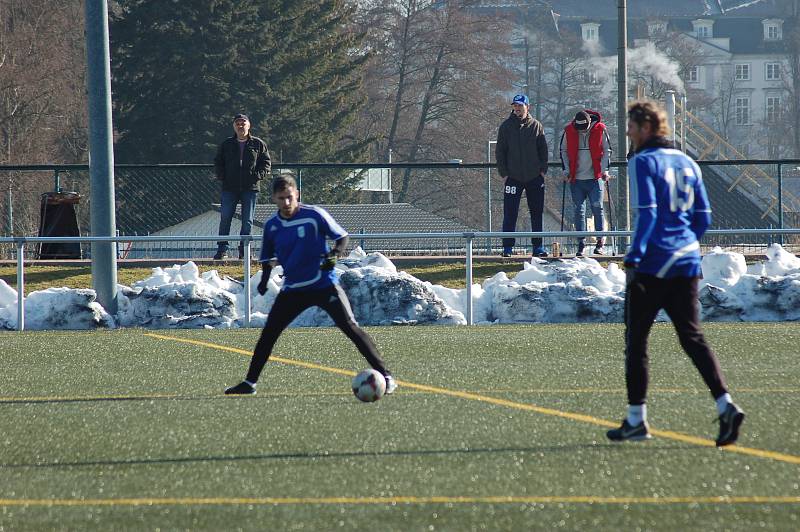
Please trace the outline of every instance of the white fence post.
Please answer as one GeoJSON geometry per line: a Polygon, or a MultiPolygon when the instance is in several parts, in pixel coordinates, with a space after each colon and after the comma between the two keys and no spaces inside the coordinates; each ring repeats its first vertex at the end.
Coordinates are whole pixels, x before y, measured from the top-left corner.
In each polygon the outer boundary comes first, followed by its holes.
{"type": "Polygon", "coordinates": [[[251,295],[250,288],[251,266],[250,256],[251,254],[250,248],[251,240],[247,239],[243,242],[244,278],[244,324],[246,327],[250,327],[251,315],[251,295]]]}
{"type": "Polygon", "coordinates": [[[17,241],[17,289],[18,295],[17,316],[18,320],[17,327],[17,331],[24,331],[24,296],[25,292],[24,273],[24,239],[22,239],[17,241]]]}
{"type": "Polygon", "coordinates": [[[473,233],[465,233],[464,237],[466,240],[466,301],[465,305],[466,313],[466,320],[468,325],[473,325],[473,311],[472,294],[473,272],[473,233]]]}

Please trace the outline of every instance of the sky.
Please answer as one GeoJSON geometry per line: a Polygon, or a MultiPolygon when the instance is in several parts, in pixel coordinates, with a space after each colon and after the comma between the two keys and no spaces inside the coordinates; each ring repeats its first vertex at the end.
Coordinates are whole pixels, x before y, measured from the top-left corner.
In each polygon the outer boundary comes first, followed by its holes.
{"type": "MultiPolygon", "coordinates": [[[[82,329],[136,327],[158,329],[181,328],[228,328],[244,326],[244,284],[238,280],[220,276],[216,270],[201,273],[192,261],[165,268],[153,268],[151,276],[130,286],[119,285],[118,314],[111,316],[100,306],[92,289],[51,288],[30,293],[25,300],[25,328],[31,330],[82,329]]],[[[553,261],[533,258],[516,271],[501,272],[473,286],[473,321],[479,324],[506,323],[536,323],[623,322],[625,272],[614,262],[602,265],[593,258],[569,258],[553,261]]],[[[747,264],[743,255],[716,248],[703,257],[699,296],[704,321],[800,321],[800,259],[774,243],[767,251],[765,260],[747,264]]],[[[380,253],[366,254],[358,247],[346,258],[340,260],[336,267],[358,322],[363,325],[465,324],[466,289],[452,289],[422,281],[401,270],[380,253]]],[[[264,297],[255,292],[262,273],[258,271],[251,279],[251,327],[262,327],[282,282],[281,267],[274,268],[264,297]]],[[[17,323],[17,291],[0,279],[0,329],[15,330],[17,323]]],[[[321,309],[313,308],[302,314],[291,326],[327,326],[333,323],[321,309]]],[[[667,320],[662,311],[657,320],[667,320]]]]}

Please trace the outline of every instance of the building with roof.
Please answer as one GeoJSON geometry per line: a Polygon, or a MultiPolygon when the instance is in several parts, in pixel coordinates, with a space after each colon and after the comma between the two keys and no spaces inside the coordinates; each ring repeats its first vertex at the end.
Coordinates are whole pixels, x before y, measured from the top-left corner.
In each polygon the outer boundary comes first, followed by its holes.
{"type": "MultiPolygon", "coordinates": [[[[792,156],[794,148],[783,124],[793,87],[789,35],[794,29],[797,8],[794,1],[768,0],[636,0],[627,4],[629,54],[628,67],[630,97],[639,93],[660,98],[667,87],[686,94],[688,109],[738,150],[740,156],[754,158],[774,158],[792,156]],[[654,57],[659,51],[637,54],[635,50],[658,42],[658,49],[667,51],[661,57],[654,57]],[[660,78],[661,86],[637,87],[637,83],[653,83],[646,78],[660,78]],[[637,80],[636,68],[643,69],[637,80]]],[[[614,0],[505,0],[468,1],[468,8],[477,13],[502,17],[520,24],[512,33],[512,40],[528,34],[540,39],[563,39],[568,35],[576,37],[586,55],[585,70],[576,99],[565,104],[571,108],[542,114],[545,122],[550,115],[567,121],[578,107],[600,109],[613,125],[616,113],[616,57],[618,45],[618,2],[614,0]]],[[[536,72],[537,65],[527,64],[518,70],[523,74],[529,70],[536,72]]],[[[538,92],[529,90],[532,101],[538,92]]],[[[559,124],[549,124],[558,131],[559,124]]],[[[555,105],[547,100],[542,105],[555,105]]]]}
{"type": "MultiPolygon", "coordinates": [[[[418,254],[422,255],[463,253],[465,241],[461,238],[447,239],[424,238],[420,239],[359,239],[357,234],[398,233],[459,233],[477,231],[456,221],[440,217],[406,203],[381,204],[357,204],[321,205],[351,234],[351,247],[360,246],[366,251],[380,251],[387,254],[418,254]]],[[[128,253],[129,258],[152,257],[179,258],[206,258],[212,256],[217,246],[212,242],[171,243],[144,245],[140,243],[135,243],[128,253]]],[[[220,204],[213,204],[210,210],[152,234],[156,236],[184,235],[197,236],[217,235],[220,217],[220,204]]],[[[273,204],[258,204],[254,215],[253,235],[261,235],[265,221],[278,211],[273,204]]],[[[231,228],[231,235],[238,235],[241,228],[240,210],[238,206],[231,228]]],[[[254,255],[260,251],[260,238],[253,242],[254,255]]],[[[233,241],[230,246],[235,250],[236,246],[233,241]]]]}
{"type": "MultiPolygon", "coordinates": [[[[388,203],[384,204],[342,204],[322,205],[350,235],[352,248],[359,246],[367,252],[379,251],[388,255],[465,255],[465,241],[462,237],[446,238],[429,237],[398,239],[375,239],[359,238],[359,234],[416,233],[455,233],[476,232],[484,230],[467,226],[460,222],[439,216],[407,203],[388,203]]],[[[144,243],[121,244],[120,255],[124,258],[210,258],[217,248],[215,242],[182,242],[144,243]]],[[[208,236],[217,234],[220,218],[220,204],[213,204],[208,211],[151,234],[151,236],[208,236]]],[[[252,243],[255,257],[260,250],[260,239],[265,221],[278,211],[273,204],[258,204],[256,208],[252,235],[260,237],[252,243]]],[[[544,218],[544,231],[557,231],[560,226],[560,219],[555,211],[547,209],[544,218]]],[[[231,235],[238,235],[241,227],[240,210],[238,206],[231,227],[231,235]]],[[[518,241],[520,252],[525,249],[530,252],[530,242],[526,238],[518,241]]],[[[501,247],[499,238],[490,245],[498,254],[501,247]]],[[[527,211],[523,208],[520,216],[523,221],[527,216],[527,211]]],[[[524,232],[525,223],[519,223],[519,230],[524,232]]],[[[236,244],[231,240],[231,248],[235,250],[236,244]]],[[[474,244],[483,248],[486,242],[474,244]]]]}

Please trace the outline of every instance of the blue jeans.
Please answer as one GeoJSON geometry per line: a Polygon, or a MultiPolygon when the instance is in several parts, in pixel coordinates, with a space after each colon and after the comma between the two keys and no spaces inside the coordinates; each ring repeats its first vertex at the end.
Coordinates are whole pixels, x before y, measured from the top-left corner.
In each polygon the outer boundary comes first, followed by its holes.
{"type": "MultiPolygon", "coordinates": [[[[222,191],[221,200],[221,218],[219,228],[219,236],[226,236],[230,234],[230,228],[232,220],[234,216],[237,204],[241,202],[241,228],[240,235],[250,235],[251,233],[256,202],[257,192],[253,191],[244,191],[240,192],[226,191],[222,191]]],[[[227,241],[218,241],[218,251],[227,251],[229,244],[227,241]]],[[[240,243],[240,249],[244,245],[240,243]]]]}
{"type": "MultiPolygon", "coordinates": [[[[592,179],[590,180],[577,180],[573,183],[570,183],[570,189],[574,207],[574,223],[576,231],[586,231],[585,219],[586,215],[585,202],[588,198],[592,212],[596,231],[602,231],[604,226],[604,219],[602,199],[603,199],[603,181],[592,179]]],[[[584,246],[585,238],[578,238],[578,244],[581,249],[584,246]]],[[[598,245],[602,245],[603,240],[600,236],[598,239],[598,245]]]]}

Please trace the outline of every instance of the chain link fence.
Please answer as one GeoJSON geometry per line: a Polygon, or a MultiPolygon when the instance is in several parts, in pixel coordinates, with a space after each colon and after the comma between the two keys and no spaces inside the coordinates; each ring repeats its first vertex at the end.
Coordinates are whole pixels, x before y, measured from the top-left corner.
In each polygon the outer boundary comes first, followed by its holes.
{"type": "MultiPolygon", "coordinates": [[[[215,235],[219,221],[219,184],[214,177],[212,165],[119,165],[115,170],[116,230],[121,236],[170,234],[215,235]]],[[[402,188],[407,189],[402,200],[455,224],[451,227],[410,227],[396,230],[413,232],[484,231],[501,231],[503,215],[503,183],[488,163],[395,165],[360,165],[366,167],[392,167],[394,176],[393,188],[396,201],[402,188]]],[[[709,161],[701,163],[712,206],[715,229],[800,227],[800,160],[709,161]]],[[[91,236],[90,218],[91,206],[89,170],[85,165],[65,166],[0,166],[0,183],[3,193],[0,203],[0,221],[3,236],[39,236],[42,219],[43,195],[56,191],[77,193],[81,198],[74,208],[80,235],[91,236]]],[[[551,164],[546,187],[544,231],[568,230],[573,230],[574,210],[568,186],[562,183],[560,165],[551,164]]],[[[131,254],[132,246],[120,245],[120,257],[155,258],[187,258],[208,257],[214,250],[207,242],[182,246],[156,246],[131,254]]],[[[779,241],[797,252],[797,237],[780,238],[719,236],[705,239],[705,246],[719,245],[743,253],[760,253],[773,241],[779,241]]],[[[434,242],[422,239],[390,252],[412,255],[458,254],[464,251],[460,242],[434,242]]],[[[624,228],[625,213],[619,209],[619,178],[609,181],[610,202],[605,198],[606,230],[624,228]]],[[[300,178],[303,168],[342,170],[354,165],[276,165],[274,171],[290,171],[300,178]]],[[[368,218],[347,228],[353,235],[354,244],[359,243],[357,233],[389,232],[376,231],[368,218]]],[[[361,203],[389,203],[389,194],[363,192],[361,203]]],[[[523,200],[517,225],[517,231],[530,231],[528,208],[523,200]]],[[[476,242],[477,250],[495,255],[501,247],[499,238],[488,242],[476,242]]],[[[546,242],[558,241],[565,256],[574,251],[575,238],[563,238],[546,242]]],[[[517,252],[530,252],[530,240],[517,238],[517,252]]],[[[0,250],[0,258],[12,259],[16,250],[6,246],[0,250]]],[[[268,203],[267,187],[263,185],[259,203],[268,203]]],[[[380,242],[364,242],[369,251],[379,250],[380,242]]],[[[376,209],[372,218],[390,216],[389,212],[376,209]]],[[[32,245],[25,253],[37,257],[40,250],[32,245]]],[[[262,220],[257,217],[253,234],[259,234],[262,220]]],[[[239,234],[238,220],[234,220],[230,233],[239,234]]],[[[612,173],[617,175],[622,164],[613,163],[612,173]]],[[[86,245],[80,255],[87,257],[90,249],[86,245]]],[[[608,249],[620,254],[623,249],[608,249]]],[[[590,218],[587,227],[591,230],[593,226],[590,218]]]]}

